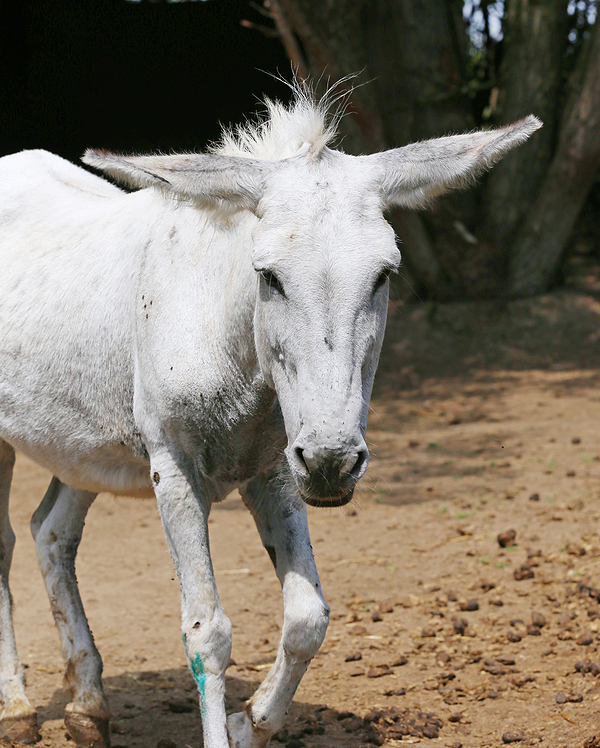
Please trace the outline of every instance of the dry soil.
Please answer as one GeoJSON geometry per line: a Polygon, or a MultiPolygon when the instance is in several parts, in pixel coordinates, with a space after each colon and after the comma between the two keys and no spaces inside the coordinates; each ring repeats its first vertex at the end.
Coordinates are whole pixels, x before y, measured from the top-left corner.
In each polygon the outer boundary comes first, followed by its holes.
{"type": "MultiPolygon", "coordinates": [[[[362,748],[368,745],[482,748],[502,745],[564,747],[600,746],[600,440],[600,303],[594,278],[585,287],[499,307],[479,304],[432,306],[391,304],[388,331],[369,422],[370,468],[352,504],[340,510],[309,510],[315,555],[332,614],[326,641],[301,684],[284,730],[274,737],[272,746],[362,748]]],[[[179,592],[154,502],[101,495],[91,509],[76,566],[84,602],[105,666],[105,685],[113,716],[112,745],[130,748],[196,748],[201,745],[201,727],[193,681],[186,670],[179,632],[179,592]]],[[[213,508],[210,521],[212,550],[221,599],[233,623],[233,661],[227,672],[229,708],[237,710],[264,676],[275,655],[282,618],[281,595],[271,565],[241,500],[234,495],[213,508]]],[[[52,748],[70,746],[62,724],[62,663],[27,524],[51,477],[24,458],[18,460],[10,513],[18,540],[11,577],[19,653],[27,669],[29,695],[39,711],[43,745],[52,748]]]]}

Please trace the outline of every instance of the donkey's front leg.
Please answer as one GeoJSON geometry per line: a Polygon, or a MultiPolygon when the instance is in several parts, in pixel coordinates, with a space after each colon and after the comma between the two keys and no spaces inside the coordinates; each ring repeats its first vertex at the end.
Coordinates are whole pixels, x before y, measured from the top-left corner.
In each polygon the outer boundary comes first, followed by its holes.
{"type": "Polygon", "coordinates": [[[181,586],[182,604],[182,635],[187,662],[198,688],[203,726],[204,748],[228,748],[225,706],[225,671],[230,658],[231,646],[231,625],[222,608],[217,591],[209,550],[207,521],[212,497],[206,489],[180,470],[168,454],[152,458],[152,475],[159,508],[169,548],[181,586]]]}
{"type": "Polygon", "coordinates": [[[246,706],[245,712],[231,715],[228,721],[229,734],[234,748],[259,748],[266,745],[271,735],[282,727],[295,692],[310,662],[322,644],[329,620],[329,608],[323,595],[311,548],[305,504],[296,496],[286,495],[276,481],[272,483],[261,477],[250,482],[242,493],[245,502],[254,516],[263,544],[271,557],[283,588],[284,620],[281,639],[275,663],[266,678],[246,706]]]}

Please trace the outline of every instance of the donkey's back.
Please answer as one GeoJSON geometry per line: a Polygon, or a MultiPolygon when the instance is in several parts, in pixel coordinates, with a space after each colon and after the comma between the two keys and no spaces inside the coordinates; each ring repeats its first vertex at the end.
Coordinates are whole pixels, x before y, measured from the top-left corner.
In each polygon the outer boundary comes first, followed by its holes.
{"type": "Polygon", "coordinates": [[[4,220],[8,204],[13,201],[25,209],[30,203],[37,203],[39,207],[43,208],[39,201],[46,195],[49,201],[60,200],[71,191],[98,197],[112,197],[123,194],[122,190],[103,179],[75,165],[56,155],[44,150],[28,150],[0,158],[0,194],[2,198],[0,209],[4,220]],[[31,200],[31,194],[35,194],[35,200],[31,200]],[[36,193],[30,193],[33,188],[36,193]]]}

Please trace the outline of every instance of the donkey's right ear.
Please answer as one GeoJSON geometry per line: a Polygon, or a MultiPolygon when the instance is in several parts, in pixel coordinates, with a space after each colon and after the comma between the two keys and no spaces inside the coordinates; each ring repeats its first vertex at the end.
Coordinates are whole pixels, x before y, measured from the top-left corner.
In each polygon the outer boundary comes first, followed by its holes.
{"type": "Polygon", "coordinates": [[[118,180],[132,187],[154,187],[189,198],[211,207],[247,209],[255,211],[264,191],[265,179],[275,166],[270,162],[248,158],[200,154],[125,156],[99,150],[88,149],[81,159],[87,164],[110,174],[118,180]]]}

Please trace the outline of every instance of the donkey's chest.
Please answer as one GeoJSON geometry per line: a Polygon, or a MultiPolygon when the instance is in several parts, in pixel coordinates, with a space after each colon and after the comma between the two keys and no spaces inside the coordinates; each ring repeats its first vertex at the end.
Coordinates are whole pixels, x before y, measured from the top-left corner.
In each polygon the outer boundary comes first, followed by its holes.
{"type": "Polygon", "coordinates": [[[167,430],[173,442],[194,464],[198,473],[219,483],[226,484],[239,484],[262,472],[269,472],[281,461],[286,442],[285,428],[276,394],[258,377],[255,381],[223,384],[213,388],[209,386],[188,388],[171,394],[165,419],[169,424],[167,430]]]}

